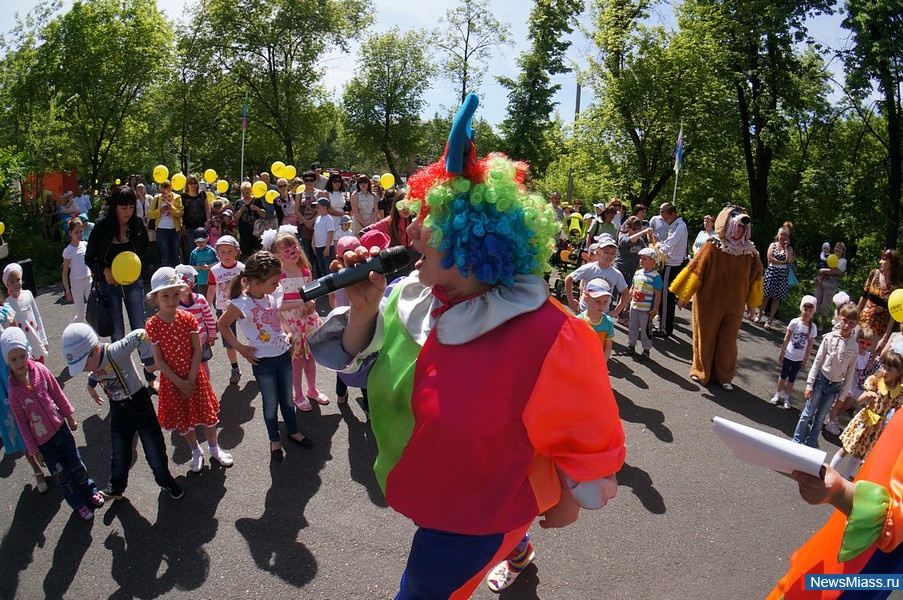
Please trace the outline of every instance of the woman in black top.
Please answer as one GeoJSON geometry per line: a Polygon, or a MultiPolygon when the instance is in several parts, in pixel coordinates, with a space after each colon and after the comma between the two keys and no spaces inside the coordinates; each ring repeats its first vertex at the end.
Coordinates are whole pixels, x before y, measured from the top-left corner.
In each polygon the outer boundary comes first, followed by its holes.
{"type": "Polygon", "coordinates": [[[144,255],[149,243],[147,230],[142,219],[137,216],[135,211],[137,197],[134,190],[127,186],[116,186],[107,200],[107,215],[97,222],[89,239],[85,257],[86,264],[93,272],[95,281],[101,290],[107,292],[113,319],[114,331],[111,340],[116,341],[124,337],[125,331],[122,307],[124,301],[131,329],[143,328],[145,323],[145,309],[143,283],[140,277],[134,282],[128,285],[122,285],[116,282],[112,273],[112,261],[121,253],[131,251],[140,257],[144,255]]]}
{"type": "Polygon", "coordinates": [[[195,175],[191,174],[187,176],[185,189],[181,195],[184,212],[180,222],[182,226],[180,231],[183,248],[183,254],[187,263],[191,253],[195,246],[193,232],[198,228],[206,228],[210,218],[210,205],[204,192],[200,191],[199,178],[195,175]]]}

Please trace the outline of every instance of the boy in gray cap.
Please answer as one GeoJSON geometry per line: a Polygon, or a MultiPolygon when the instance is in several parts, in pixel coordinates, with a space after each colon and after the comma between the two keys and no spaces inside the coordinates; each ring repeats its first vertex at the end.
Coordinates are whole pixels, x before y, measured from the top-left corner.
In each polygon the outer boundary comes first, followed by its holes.
{"type": "Polygon", "coordinates": [[[133,330],[122,339],[112,343],[100,343],[94,330],[86,323],[73,323],[65,328],[62,338],[62,350],[73,378],[84,371],[90,372],[86,391],[99,406],[104,402],[95,389],[99,383],[110,401],[111,464],[109,484],[99,492],[107,499],[121,499],[128,483],[128,474],[132,461],[132,447],[136,433],[140,438],[148,464],[153,472],[156,483],[175,499],[179,499],[185,494],[169,471],[164,438],[150,395],[131,358],[131,354],[137,349],[146,367],[153,367],[152,348],[144,329],[133,330]]]}

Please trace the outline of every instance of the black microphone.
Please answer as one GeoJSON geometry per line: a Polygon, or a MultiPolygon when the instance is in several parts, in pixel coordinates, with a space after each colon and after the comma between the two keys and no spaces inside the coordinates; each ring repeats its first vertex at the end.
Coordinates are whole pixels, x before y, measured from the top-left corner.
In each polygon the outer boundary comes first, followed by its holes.
{"type": "Polygon", "coordinates": [[[306,302],[328,294],[337,290],[368,279],[369,273],[374,272],[385,274],[389,274],[408,266],[411,261],[405,246],[394,246],[381,251],[377,256],[373,256],[362,262],[322,277],[309,283],[302,288],[301,293],[302,299],[306,302]]]}

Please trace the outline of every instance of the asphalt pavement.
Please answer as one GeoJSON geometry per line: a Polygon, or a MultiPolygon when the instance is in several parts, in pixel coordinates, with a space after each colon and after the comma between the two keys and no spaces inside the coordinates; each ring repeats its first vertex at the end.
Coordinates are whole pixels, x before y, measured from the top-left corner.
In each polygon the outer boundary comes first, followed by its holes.
{"type": "MultiPolygon", "coordinates": [[[[221,445],[232,453],[236,464],[227,470],[208,461],[200,474],[189,472],[190,451],[178,436],[166,434],[171,469],[186,493],[176,501],[156,487],[139,445],[125,499],[100,508],[93,522],[83,522],[69,509],[56,489],[42,496],[35,491],[31,469],[22,455],[0,455],[0,598],[242,598],[381,599],[395,596],[414,526],[387,506],[371,470],[376,445],[355,393],[347,406],[328,405],[297,415],[301,431],[316,443],[310,451],[288,443],[285,462],[271,465],[258,390],[247,364],[240,385],[228,385],[229,364],[220,345],[210,363],[214,388],[221,399],[221,445]]],[[[609,368],[627,436],[627,460],[618,476],[619,494],[603,510],[583,512],[577,524],[558,530],[531,529],[537,557],[501,599],[739,599],[763,597],[785,571],[790,553],[828,519],[830,507],[809,507],[799,498],[794,482],[779,474],[736,461],[711,432],[711,418],[718,415],[789,438],[802,405],[800,381],[790,411],[769,405],[778,370],[777,356],[782,334],[745,322],[739,335],[740,357],[734,392],[697,385],[687,378],[691,352],[688,311],[681,311],[673,339],[655,340],[651,363],[613,356],[609,368]]],[[[59,351],[60,334],[73,313],[60,288],[44,290],[36,298],[52,343],[48,366],[64,386],[80,424],[75,436],[90,474],[102,485],[109,474],[108,408],[95,406],[84,390],[86,375],[71,379],[59,351]]],[[[334,398],[334,374],[318,369],[318,386],[334,398]]],[[[837,438],[825,433],[819,445],[831,454],[837,450],[837,438]]],[[[621,349],[627,332],[618,326],[614,350],[621,349]]],[[[473,597],[484,599],[497,597],[483,585],[473,597]]]]}

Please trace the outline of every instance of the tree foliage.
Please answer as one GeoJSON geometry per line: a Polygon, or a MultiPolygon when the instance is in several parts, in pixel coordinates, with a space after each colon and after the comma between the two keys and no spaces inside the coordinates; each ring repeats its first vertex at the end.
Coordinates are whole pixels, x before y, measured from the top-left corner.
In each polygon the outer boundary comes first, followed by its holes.
{"type": "Polygon", "coordinates": [[[505,151],[515,159],[524,160],[530,163],[534,172],[544,173],[556,152],[556,148],[551,146],[549,136],[554,124],[551,118],[556,105],[554,98],[561,86],[552,82],[550,77],[570,71],[565,55],[570,45],[567,36],[573,32],[572,20],[581,11],[583,4],[580,0],[535,0],[528,23],[531,48],[517,60],[521,71],[516,78],[500,77],[499,81],[508,91],[507,118],[500,124],[500,130],[505,139],[505,151]]]}
{"type": "Polygon", "coordinates": [[[358,75],[351,79],[345,89],[343,100],[348,122],[348,129],[363,150],[380,154],[397,181],[401,172],[407,173],[413,168],[416,149],[420,142],[420,113],[424,105],[423,95],[429,85],[429,78],[433,68],[426,55],[423,35],[412,30],[403,34],[395,27],[384,34],[373,34],[361,47],[356,71],[358,75]]]}
{"type": "Polygon", "coordinates": [[[140,93],[144,84],[157,77],[168,64],[171,33],[170,25],[158,10],[154,0],[91,0],[87,2],[76,1],[69,11],[53,19],[46,28],[44,42],[38,49],[37,71],[49,73],[46,89],[57,111],[48,115],[54,120],[58,118],[77,145],[92,183],[99,184],[99,177],[123,131],[142,99],[140,93]]]}
{"type": "Polygon", "coordinates": [[[494,51],[511,44],[510,25],[497,21],[489,7],[474,0],[461,0],[460,5],[453,10],[449,10],[440,21],[440,27],[432,32],[433,44],[444,56],[439,65],[441,73],[454,84],[460,93],[460,103],[470,93],[476,93],[485,73],[487,64],[494,51]]]}
{"type": "Polygon", "coordinates": [[[269,132],[280,144],[287,164],[295,162],[297,144],[315,122],[316,106],[324,97],[317,85],[319,80],[318,61],[325,52],[332,48],[347,50],[347,39],[360,31],[369,13],[370,4],[367,0],[222,0],[207,0],[196,6],[192,20],[201,34],[199,43],[210,52],[208,69],[226,73],[235,81],[232,101],[238,101],[247,92],[254,107],[252,118],[269,132]]]}
{"type": "Polygon", "coordinates": [[[882,132],[881,123],[875,124],[865,108],[860,110],[869,132],[884,150],[887,173],[887,192],[878,196],[886,198],[881,211],[886,215],[885,240],[886,247],[896,248],[900,227],[901,200],[903,196],[903,107],[901,103],[901,90],[903,84],[903,4],[900,0],[847,0],[848,15],[842,25],[853,33],[853,45],[843,56],[853,101],[859,105],[867,93],[876,87],[880,98],[876,104],[886,126],[882,132]]]}

